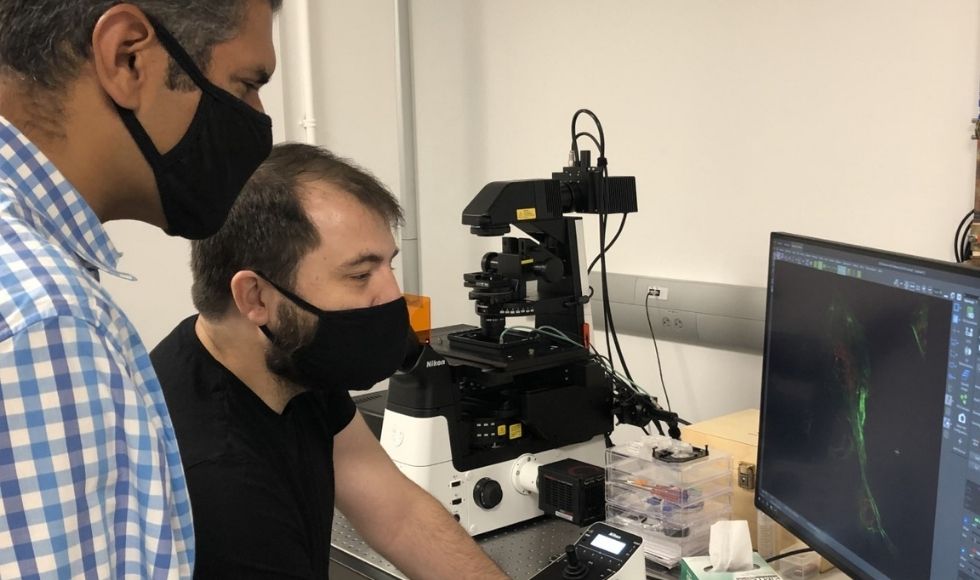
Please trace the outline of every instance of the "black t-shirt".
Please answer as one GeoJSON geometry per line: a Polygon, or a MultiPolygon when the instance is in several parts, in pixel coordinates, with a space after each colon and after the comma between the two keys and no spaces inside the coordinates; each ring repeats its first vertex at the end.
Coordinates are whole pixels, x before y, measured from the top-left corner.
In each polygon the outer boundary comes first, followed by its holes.
{"type": "Polygon", "coordinates": [[[208,353],[194,332],[196,316],[183,320],[150,354],[162,387],[176,433],[189,488],[196,540],[195,576],[199,578],[327,578],[334,502],[333,436],[350,423],[356,410],[347,391],[307,391],[292,398],[280,416],[208,353]]]}

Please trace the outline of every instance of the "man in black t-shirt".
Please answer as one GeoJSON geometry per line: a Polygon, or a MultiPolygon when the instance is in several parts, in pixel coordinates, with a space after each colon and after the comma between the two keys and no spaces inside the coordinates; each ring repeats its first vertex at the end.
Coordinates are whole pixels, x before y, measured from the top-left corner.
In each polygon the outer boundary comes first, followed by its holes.
{"type": "Polygon", "coordinates": [[[411,578],[501,578],[505,577],[439,503],[400,473],[357,413],[347,389],[367,388],[393,373],[406,356],[407,311],[391,266],[397,251],[391,230],[402,218],[397,201],[374,177],[323,150],[299,143],[278,146],[246,186],[221,230],[212,238],[192,243],[193,299],[199,314],[183,321],[151,353],[173,421],[188,482],[196,536],[196,576],[204,578],[327,578],[334,502],[372,546],[411,578]]]}

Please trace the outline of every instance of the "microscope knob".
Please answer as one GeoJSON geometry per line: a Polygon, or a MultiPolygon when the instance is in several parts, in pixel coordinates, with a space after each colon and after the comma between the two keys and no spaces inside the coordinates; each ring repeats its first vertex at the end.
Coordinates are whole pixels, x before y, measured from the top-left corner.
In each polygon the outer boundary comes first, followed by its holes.
{"type": "Polygon", "coordinates": [[[486,510],[492,509],[502,501],[503,495],[501,486],[498,482],[490,478],[485,477],[479,480],[474,487],[474,499],[478,506],[486,510]]]}

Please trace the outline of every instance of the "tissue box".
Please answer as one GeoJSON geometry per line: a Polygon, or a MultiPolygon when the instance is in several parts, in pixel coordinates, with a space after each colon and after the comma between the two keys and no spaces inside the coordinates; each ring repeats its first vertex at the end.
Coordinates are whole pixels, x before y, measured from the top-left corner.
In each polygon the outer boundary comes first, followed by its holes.
{"type": "Polygon", "coordinates": [[[716,572],[705,569],[711,567],[710,556],[685,557],[681,561],[680,580],[781,580],[779,575],[772,569],[758,553],[753,553],[753,562],[757,567],[750,570],[738,572],[716,572]]]}

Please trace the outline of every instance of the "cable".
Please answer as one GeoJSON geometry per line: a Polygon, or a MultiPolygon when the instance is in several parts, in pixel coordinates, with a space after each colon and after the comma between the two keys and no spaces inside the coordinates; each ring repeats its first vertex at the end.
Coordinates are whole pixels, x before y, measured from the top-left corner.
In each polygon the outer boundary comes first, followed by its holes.
{"type": "Polygon", "coordinates": [[[970,212],[959,222],[954,235],[953,250],[954,248],[954,258],[956,262],[962,262],[962,230],[972,212],[970,212]]]}
{"type": "MultiPolygon", "coordinates": [[[[626,375],[632,380],[632,376],[625,359],[622,348],[619,342],[611,309],[611,302],[608,298],[608,284],[605,252],[600,252],[600,258],[602,283],[604,300],[604,309],[608,314],[607,328],[607,335],[611,334],[616,348],[617,355],[626,375]]],[[[601,197],[603,208],[603,215],[600,221],[600,248],[606,248],[605,238],[608,215],[606,210],[608,199],[608,166],[603,162],[601,167],[602,177],[600,181],[602,192],[601,197]]],[[[601,125],[598,125],[600,129],[601,135],[601,125]]]]}
{"type": "Polygon", "coordinates": [[[576,131],[576,125],[578,117],[583,113],[591,117],[595,124],[599,133],[599,152],[601,157],[605,157],[605,146],[604,133],[600,123],[596,115],[591,111],[587,109],[579,109],[573,116],[571,125],[572,148],[574,155],[574,161],[579,162],[579,152],[577,144],[576,131]]]}
{"type": "MultiPolygon", "coordinates": [[[[636,396],[650,400],[655,407],[656,405],[655,399],[651,398],[647,391],[621,374],[608,369],[608,359],[599,353],[594,347],[590,345],[591,350],[594,352],[595,356],[601,366],[611,373],[614,384],[618,381],[620,385],[625,387],[636,396]]],[[[664,435],[665,433],[659,420],[655,418],[649,422],[653,423],[660,435],[664,435]]],[[[683,421],[683,424],[690,424],[678,418],[679,423],[683,421]]],[[[624,399],[624,401],[631,400],[631,397],[624,399]]],[[[645,428],[641,426],[645,433],[645,428]]]]}
{"type": "Polygon", "coordinates": [[[602,147],[600,143],[595,136],[588,132],[583,131],[575,134],[574,138],[577,142],[578,139],[582,137],[589,137],[596,146],[599,151],[602,147]]]}
{"type": "Polygon", "coordinates": [[[966,243],[966,232],[969,229],[963,230],[973,213],[972,211],[967,213],[958,225],[954,238],[954,257],[957,262],[961,262],[965,260],[966,254],[964,250],[966,243]]]}
{"type": "MultiPolygon", "coordinates": [[[[611,336],[614,328],[609,325],[614,323],[612,320],[611,308],[609,304],[608,283],[606,274],[605,257],[605,253],[600,253],[600,284],[604,298],[603,303],[602,313],[605,331],[604,334],[607,355],[614,372],[615,368],[612,358],[611,336]]],[[[605,247],[605,214],[599,213],[599,228],[600,248],[605,247]]]]}
{"type": "MultiPolygon", "coordinates": [[[[543,325],[538,327],[518,326],[506,327],[502,332],[498,341],[502,344],[504,341],[503,337],[508,333],[517,332],[525,332],[528,334],[542,334],[568,343],[585,349],[584,345],[574,340],[558,329],[549,325],[543,325]]],[[[632,390],[640,394],[647,395],[647,391],[624,375],[616,371],[610,369],[610,360],[606,357],[602,355],[590,344],[590,348],[598,359],[601,366],[608,371],[610,371],[613,377],[632,390]]]]}
{"type": "MultiPolygon", "coordinates": [[[[572,148],[575,163],[579,161],[579,149],[577,143],[578,138],[582,136],[589,136],[599,149],[599,158],[596,163],[601,167],[602,175],[600,181],[601,190],[598,201],[600,249],[607,249],[606,236],[608,215],[607,204],[608,190],[605,153],[605,144],[604,131],[598,117],[588,109],[579,109],[573,116],[571,124],[572,148]],[[599,134],[598,140],[592,135],[586,132],[578,133],[576,129],[578,117],[582,114],[586,114],[593,120],[599,134]]],[[[611,307],[608,300],[603,300],[603,319],[606,330],[605,335],[606,349],[610,363],[615,371],[612,361],[613,345],[615,345],[618,358],[628,377],[632,380],[631,374],[625,361],[615,329],[615,323],[612,317],[611,307]]],[[[608,296],[608,282],[605,263],[605,251],[600,251],[598,258],[601,265],[601,285],[604,296],[608,296]]],[[[591,266],[587,273],[591,271],[591,266]]]]}
{"type": "Polygon", "coordinates": [[[964,228],[969,220],[975,216],[975,211],[971,209],[962,219],[958,226],[954,235],[954,256],[957,262],[963,262],[968,259],[969,247],[968,237],[969,227],[964,228]]]}
{"type": "MultiPolygon", "coordinates": [[[[624,228],[628,214],[624,213],[616,233],[613,237],[608,246],[602,249],[599,254],[608,252],[618,239],[624,228]]],[[[591,273],[594,267],[601,257],[598,254],[589,265],[587,271],[587,275],[591,273]]]]}
{"type": "MultiPolygon", "coordinates": [[[[574,164],[580,164],[580,153],[577,140],[587,136],[599,149],[596,164],[598,178],[594,182],[597,188],[596,211],[599,224],[599,253],[586,269],[589,275],[598,263],[600,267],[600,285],[604,296],[602,314],[605,331],[606,356],[602,355],[591,345],[597,359],[613,379],[614,385],[618,383],[643,398],[644,403],[635,403],[639,405],[650,405],[652,409],[662,411],[653,398],[635,383],[628,365],[616,330],[608,288],[608,272],[606,260],[608,252],[619,238],[624,229],[627,216],[625,212],[613,238],[607,242],[610,196],[608,163],[605,150],[605,137],[603,127],[597,116],[589,109],[579,109],[573,116],[571,124],[572,156],[574,164]],[[598,134],[598,139],[591,133],[577,131],[577,120],[582,113],[588,115],[595,124],[598,134]],[[623,376],[615,370],[614,358],[618,360],[623,370],[623,376]]],[[[679,418],[669,410],[673,418],[669,422],[672,431],[676,431],[679,418]]],[[[651,421],[657,428],[658,432],[664,433],[660,420],[652,417],[651,421]]],[[[625,401],[632,400],[632,396],[628,396],[625,401]]],[[[661,369],[661,384],[664,385],[661,369]]],[[[590,288],[590,298],[594,289],[590,288]]],[[[583,168],[590,172],[592,168],[583,168]]]]}
{"type": "Polygon", "coordinates": [[[662,368],[658,345],[650,316],[649,301],[650,297],[650,293],[648,292],[645,299],[645,311],[648,324],[655,348],[658,370],[662,387],[667,405],[668,411],[672,411],[672,409],[668,393],[666,389],[662,368]]]}
{"type": "MultiPolygon", "coordinates": [[[[543,325],[538,327],[518,326],[507,327],[502,331],[498,341],[503,344],[505,335],[512,332],[519,331],[523,331],[530,335],[537,333],[557,339],[585,349],[584,345],[569,337],[558,329],[548,325],[543,325]]],[[[607,357],[602,355],[596,350],[594,346],[590,345],[590,349],[593,351],[601,366],[615,379],[626,385],[636,392],[646,394],[645,390],[637,384],[630,378],[620,373],[613,368],[612,361],[607,357]]]]}
{"type": "MultiPolygon", "coordinates": [[[[608,296],[608,283],[605,259],[605,249],[612,245],[606,243],[606,238],[608,215],[608,167],[605,155],[605,141],[603,127],[597,116],[591,111],[587,109],[579,109],[573,116],[571,125],[572,145],[575,161],[579,161],[579,150],[577,144],[577,140],[580,135],[588,135],[595,141],[594,137],[586,133],[579,134],[576,130],[578,117],[582,114],[586,114],[593,120],[599,134],[597,145],[599,149],[599,157],[596,162],[602,176],[599,181],[600,189],[598,204],[600,243],[599,263],[601,264],[601,284],[604,296],[608,296]]],[[[603,316],[606,330],[606,349],[611,362],[613,349],[610,343],[610,334],[615,347],[617,356],[627,376],[632,380],[632,376],[625,359],[616,331],[609,300],[604,300],[603,309],[603,316]]]]}
{"type": "Polygon", "coordinates": [[[814,551],[812,548],[802,548],[804,549],[799,549],[788,552],[774,556],[766,560],[766,563],[771,563],[782,559],[788,557],[814,551]]]}

